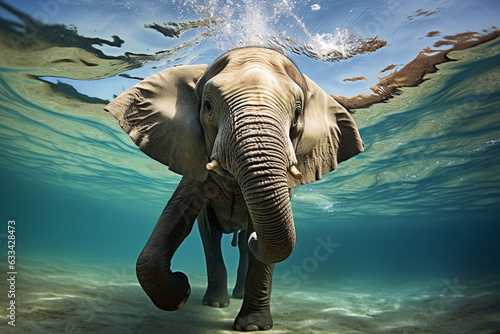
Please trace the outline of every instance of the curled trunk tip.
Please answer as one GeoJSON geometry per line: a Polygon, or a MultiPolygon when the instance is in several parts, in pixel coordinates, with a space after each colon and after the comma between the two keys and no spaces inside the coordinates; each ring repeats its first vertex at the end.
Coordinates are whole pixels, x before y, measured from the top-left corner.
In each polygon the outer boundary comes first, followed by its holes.
{"type": "Polygon", "coordinates": [[[248,246],[250,250],[253,254],[260,262],[269,264],[283,261],[288,258],[291,254],[293,250],[295,243],[295,234],[293,234],[294,237],[292,241],[287,244],[283,247],[280,247],[280,252],[275,252],[263,251],[259,245],[257,234],[255,231],[250,235],[248,242],[248,246]]]}

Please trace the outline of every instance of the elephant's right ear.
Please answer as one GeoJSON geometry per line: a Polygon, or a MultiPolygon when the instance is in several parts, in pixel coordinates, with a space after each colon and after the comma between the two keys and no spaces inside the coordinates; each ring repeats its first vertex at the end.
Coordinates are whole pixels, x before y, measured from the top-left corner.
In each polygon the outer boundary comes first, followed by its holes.
{"type": "Polygon", "coordinates": [[[199,119],[199,108],[200,102],[195,90],[197,81],[205,72],[208,67],[207,65],[191,65],[189,66],[180,66],[164,70],[143,80],[114,99],[105,109],[118,119],[122,128],[127,132],[137,146],[150,157],[168,166],[174,172],[199,181],[203,180],[208,176],[208,172],[205,166],[208,161],[205,150],[204,137],[199,119]]]}
{"type": "Polygon", "coordinates": [[[330,96],[325,92],[313,81],[304,75],[304,79],[307,86],[307,90],[303,120],[303,128],[302,133],[296,148],[296,154],[298,162],[298,169],[303,175],[301,182],[303,184],[312,182],[321,179],[322,175],[336,169],[339,163],[346,160],[363,151],[363,143],[353,119],[345,109],[330,96]]]}

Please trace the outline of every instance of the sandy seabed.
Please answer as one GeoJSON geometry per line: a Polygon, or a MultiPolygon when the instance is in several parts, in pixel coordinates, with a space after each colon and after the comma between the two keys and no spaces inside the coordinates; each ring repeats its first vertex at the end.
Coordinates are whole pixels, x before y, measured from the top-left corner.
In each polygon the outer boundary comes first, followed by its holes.
{"type": "MultiPolygon", "coordinates": [[[[32,259],[19,266],[16,281],[16,325],[12,332],[22,333],[234,333],[232,325],[241,305],[241,300],[231,299],[229,307],[221,309],[208,307],[201,304],[205,289],[205,277],[190,277],[192,292],[189,301],[180,309],[174,312],[165,312],[154,307],[137,282],[132,265],[85,264],[80,262],[67,262],[32,259]]],[[[397,286],[356,283],[345,284],[318,282],[309,285],[303,284],[293,291],[287,291],[285,286],[275,286],[273,290],[272,307],[274,326],[268,333],[500,333],[500,277],[488,277],[476,280],[453,278],[419,281],[397,286]]],[[[7,322],[6,315],[2,315],[3,328],[13,329],[7,322]]]]}

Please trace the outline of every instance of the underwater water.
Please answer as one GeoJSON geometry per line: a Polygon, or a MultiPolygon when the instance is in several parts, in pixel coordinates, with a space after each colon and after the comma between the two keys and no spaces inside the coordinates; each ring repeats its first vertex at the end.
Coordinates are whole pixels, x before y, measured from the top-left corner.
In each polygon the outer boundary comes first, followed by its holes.
{"type": "MultiPolygon", "coordinates": [[[[370,88],[390,73],[402,72],[421,53],[431,56],[462,42],[459,34],[474,32],[484,37],[498,33],[500,6],[496,1],[302,1],[137,1],[0,1],[0,135],[1,225],[0,236],[2,329],[26,333],[229,333],[242,301],[233,298],[228,308],[217,309],[201,305],[207,279],[202,244],[196,227],[173,258],[172,269],[186,273],[192,286],[191,298],[179,311],[165,312],[155,308],[135,279],[135,261],[181,177],[142,153],[103,106],[144,77],[180,64],[209,64],[231,48],[250,45],[273,47],[286,53],[308,77],[330,94],[340,97],[375,94],[370,88]],[[15,236],[15,266],[9,269],[8,245],[15,236]],[[10,297],[10,278],[15,270],[15,297],[10,297]],[[7,308],[15,301],[15,329],[7,308]]],[[[492,39],[448,53],[445,60],[415,83],[395,90],[383,102],[352,109],[366,149],[317,182],[296,188],[292,201],[298,241],[291,257],[276,265],[273,283],[272,309],[274,322],[273,333],[495,333],[500,328],[500,39],[492,39]],[[317,248],[330,243],[328,257],[317,258],[317,248]]],[[[229,290],[235,282],[238,255],[229,235],[223,237],[223,250],[229,277],[229,290]]]]}

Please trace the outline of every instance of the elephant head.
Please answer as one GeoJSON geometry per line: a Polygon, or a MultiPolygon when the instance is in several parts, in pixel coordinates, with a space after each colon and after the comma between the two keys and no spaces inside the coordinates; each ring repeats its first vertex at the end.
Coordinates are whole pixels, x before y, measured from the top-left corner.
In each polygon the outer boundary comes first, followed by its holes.
{"type": "Polygon", "coordinates": [[[347,111],[313,82],[299,71],[289,59],[278,52],[263,48],[243,48],[231,51],[218,59],[209,67],[205,65],[180,66],[162,71],[142,81],[122,94],[105,108],[119,120],[121,125],[143,152],[187,178],[201,182],[207,179],[209,173],[216,173],[225,178],[235,179],[241,188],[255,231],[249,238],[249,248],[258,260],[265,263],[274,263],[284,260],[290,255],[295,243],[295,232],[290,202],[290,188],[320,179],[322,175],[335,169],[339,163],[363,151],[363,144],[353,120],[347,111]]]}

